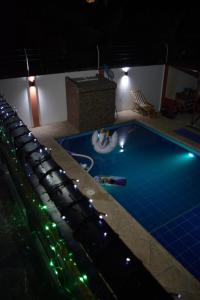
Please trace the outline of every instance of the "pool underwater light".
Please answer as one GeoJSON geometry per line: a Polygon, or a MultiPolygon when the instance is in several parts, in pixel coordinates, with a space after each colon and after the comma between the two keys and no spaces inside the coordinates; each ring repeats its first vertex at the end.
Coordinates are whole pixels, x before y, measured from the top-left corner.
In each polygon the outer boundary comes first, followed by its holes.
{"type": "Polygon", "coordinates": [[[194,154],[190,152],[189,154],[188,152],[188,156],[191,158],[195,157],[195,155],[194,154]]]}

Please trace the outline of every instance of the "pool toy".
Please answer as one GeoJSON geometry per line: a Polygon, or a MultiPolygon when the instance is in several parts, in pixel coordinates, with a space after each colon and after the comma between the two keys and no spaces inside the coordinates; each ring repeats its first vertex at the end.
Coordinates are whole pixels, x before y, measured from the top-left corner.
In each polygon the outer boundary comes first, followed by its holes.
{"type": "Polygon", "coordinates": [[[94,179],[98,182],[102,184],[117,185],[121,186],[125,186],[127,182],[126,178],[125,177],[111,176],[95,176],[94,179]]]}
{"type": "Polygon", "coordinates": [[[116,131],[111,135],[109,131],[110,130],[107,130],[101,129],[99,133],[96,129],[96,132],[95,130],[92,136],[92,145],[93,145],[96,152],[105,154],[111,152],[116,146],[118,142],[118,135],[116,131]]]}

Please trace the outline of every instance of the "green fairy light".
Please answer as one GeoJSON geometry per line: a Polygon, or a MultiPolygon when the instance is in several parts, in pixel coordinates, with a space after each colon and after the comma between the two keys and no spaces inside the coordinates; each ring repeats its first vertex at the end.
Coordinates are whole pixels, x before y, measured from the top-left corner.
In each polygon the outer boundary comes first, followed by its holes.
{"type": "Polygon", "coordinates": [[[54,270],[54,272],[57,276],[58,274],[57,270],[54,270]]]}
{"type": "Polygon", "coordinates": [[[49,264],[52,268],[54,265],[53,261],[51,260],[49,263],[49,264]]]}
{"type": "Polygon", "coordinates": [[[45,205],[41,206],[40,205],[41,210],[47,210],[47,206],[45,205]]]}
{"type": "MultiPolygon", "coordinates": [[[[64,286],[66,284],[65,275],[71,272],[74,277],[74,280],[80,284],[82,289],[87,289],[87,284],[85,284],[88,279],[87,274],[81,274],[76,266],[78,265],[74,261],[74,256],[72,252],[68,252],[69,250],[66,242],[62,239],[60,239],[59,232],[57,234],[57,229],[58,225],[54,221],[49,215],[47,211],[49,207],[43,203],[42,199],[38,197],[32,192],[24,197],[29,200],[31,204],[32,208],[36,213],[39,219],[39,226],[37,230],[43,229],[42,235],[45,242],[46,247],[51,254],[48,260],[49,270],[51,269],[52,274],[56,274],[53,276],[58,276],[57,279],[61,284],[64,289],[71,293],[76,293],[76,291],[71,290],[64,286]]],[[[16,157],[16,151],[13,147],[8,145],[7,147],[11,148],[8,154],[11,159],[12,159],[11,163],[13,166],[13,170],[19,171],[19,177],[22,172],[20,161],[16,157]]],[[[2,132],[2,134],[5,138],[3,142],[8,144],[13,145],[13,141],[9,139],[7,135],[2,132]]],[[[24,188],[26,193],[26,182],[21,181],[20,186],[24,188]]],[[[44,192],[45,195],[49,193],[44,192]]]]}
{"type": "Polygon", "coordinates": [[[87,282],[88,278],[86,274],[85,274],[82,276],[85,282],[86,280],[87,282]]]}
{"type": "Polygon", "coordinates": [[[45,225],[45,230],[48,231],[49,231],[49,226],[47,225],[45,225]]]}
{"type": "Polygon", "coordinates": [[[80,276],[79,279],[83,284],[84,282],[84,280],[82,276],[80,276]]]}
{"type": "Polygon", "coordinates": [[[50,247],[54,252],[56,250],[54,246],[50,245],[50,247]]]}

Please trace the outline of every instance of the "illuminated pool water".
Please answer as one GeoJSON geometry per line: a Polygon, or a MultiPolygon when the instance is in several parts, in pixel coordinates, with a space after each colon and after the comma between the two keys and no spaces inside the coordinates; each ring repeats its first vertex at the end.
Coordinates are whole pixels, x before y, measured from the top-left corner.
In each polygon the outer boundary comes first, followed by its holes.
{"type": "MultiPolygon", "coordinates": [[[[109,129],[111,133],[117,131],[119,138],[119,142],[115,149],[110,153],[104,154],[97,153],[92,146],[91,139],[93,132],[86,133],[63,138],[59,140],[63,147],[68,151],[85,155],[92,157],[94,161],[94,165],[89,173],[93,176],[101,175],[114,176],[121,176],[127,178],[127,185],[123,187],[111,185],[104,185],[104,187],[112,196],[170,252],[190,271],[200,280],[200,158],[198,154],[147,128],[135,122],[124,125],[116,126],[109,129]]],[[[73,156],[80,163],[90,165],[90,161],[86,158],[73,156]]]]}

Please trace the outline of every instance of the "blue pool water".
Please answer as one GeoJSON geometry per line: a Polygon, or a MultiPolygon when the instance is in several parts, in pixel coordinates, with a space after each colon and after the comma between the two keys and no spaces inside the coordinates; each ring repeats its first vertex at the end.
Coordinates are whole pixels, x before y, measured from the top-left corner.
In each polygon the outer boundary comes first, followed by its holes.
{"type": "MultiPolygon", "coordinates": [[[[192,151],[139,124],[135,122],[130,124],[116,126],[109,129],[111,133],[117,131],[119,139],[119,143],[112,152],[105,154],[97,153],[92,146],[91,139],[93,132],[62,138],[59,141],[66,150],[86,155],[92,157],[94,161],[94,165],[90,172],[92,176],[102,175],[113,176],[121,176],[127,178],[127,185],[123,187],[111,185],[104,185],[104,188],[144,227],[195,276],[200,280],[200,156],[192,151]],[[123,142],[123,153],[121,146],[123,142]]],[[[83,164],[90,164],[90,161],[85,158],[75,156],[74,158],[83,164]]]]}

